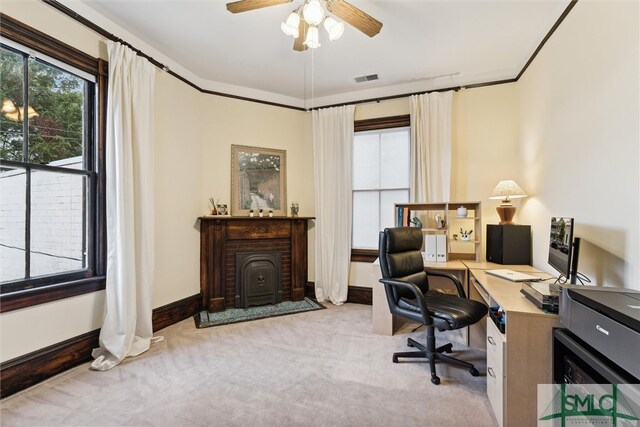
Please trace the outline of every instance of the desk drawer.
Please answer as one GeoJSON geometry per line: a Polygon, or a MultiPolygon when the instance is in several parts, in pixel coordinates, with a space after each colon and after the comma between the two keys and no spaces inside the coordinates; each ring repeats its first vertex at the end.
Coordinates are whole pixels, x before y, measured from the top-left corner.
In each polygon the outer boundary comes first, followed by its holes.
{"type": "Polygon", "coordinates": [[[506,342],[506,337],[498,329],[491,318],[487,318],[487,392],[488,397],[499,425],[503,426],[504,403],[505,389],[505,381],[504,374],[506,371],[504,364],[504,358],[506,342]]]}

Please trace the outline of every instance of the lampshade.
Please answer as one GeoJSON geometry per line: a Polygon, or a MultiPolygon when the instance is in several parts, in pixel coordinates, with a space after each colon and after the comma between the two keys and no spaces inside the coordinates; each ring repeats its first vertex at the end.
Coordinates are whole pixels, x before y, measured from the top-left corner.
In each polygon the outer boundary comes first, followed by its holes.
{"type": "Polygon", "coordinates": [[[303,8],[303,17],[306,22],[310,25],[317,25],[321,23],[324,16],[324,10],[322,6],[318,0],[309,0],[303,8]]]}
{"type": "Polygon", "coordinates": [[[327,17],[324,21],[324,26],[329,35],[330,41],[338,40],[342,35],[344,31],[344,24],[337,21],[331,17],[327,17]]]}
{"type": "Polygon", "coordinates": [[[292,12],[284,23],[281,24],[281,28],[284,33],[297,39],[299,35],[299,27],[300,17],[296,12],[292,12]]]}
{"type": "Polygon", "coordinates": [[[507,202],[510,198],[518,198],[527,197],[526,193],[522,190],[514,180],[503,180],[498,182],[491,195],[489,199],[502,199],[507,202]]]}
{"type": "Polygon", "coordinates": [[[516,211],[516,207],[512,205],[509,199],[512,198],[517,198],[526,197],[526,193],[521,189],[515,181],[511,180],[503,180],[498,182],[489,199],[502,199],[501,204],[496,209],[501,220],[499,224],[513,224],[513,218],[516,211]]]}
{"type": "Polygon", "coordinates": [[[304,43],[304,44],[310,48],[316,48],[322,46],[319,42],[319,36],[317,27],[313,26],[312,26],[308,28],[306,39],[304,43]]]}

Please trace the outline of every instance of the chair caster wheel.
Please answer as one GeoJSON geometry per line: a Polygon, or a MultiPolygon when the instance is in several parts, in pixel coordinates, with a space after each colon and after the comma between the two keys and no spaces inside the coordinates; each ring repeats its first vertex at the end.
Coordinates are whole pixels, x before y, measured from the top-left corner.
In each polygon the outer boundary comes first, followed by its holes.
{"type": "Polygon", "coordinates": [[[446,353],[451,353],[453,352],[452,347],[450,344],[449,347],[448,345],[444,351],[446,353]]]}
{"type": "Polygon", "coordinates": [[[433,375],[431,379],[431,382],[435,385],[439,385],[440,383],[440,378],[438,376],[434,375],[433,375]]]}
{"type": "Polygon", "coordinates": [[[398,363],[398,357],[394,355],[392,358],[392,362],[394,363],[398,363]]]}
{"type": "Polygon", "coordinates": [[[475,376],[479,376],[479,371],[474,367],[472,367],[469,372],[470,372],[471,375],[475,377],[475,376]]]}

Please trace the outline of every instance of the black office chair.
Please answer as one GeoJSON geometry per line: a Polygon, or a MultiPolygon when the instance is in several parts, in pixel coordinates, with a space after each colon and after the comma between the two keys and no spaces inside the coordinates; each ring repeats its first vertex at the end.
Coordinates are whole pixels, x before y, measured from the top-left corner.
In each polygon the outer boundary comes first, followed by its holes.
{"type": "Polygon", "coordinates": [[[427,329],[426,346],[409,337],[407,346],[418,348],[420,351],[393,353],[393,363],[397,363],[399,358],[428,358],[430,366],[432,383],[439,384],[441,379],[436,375],[435,364],[436,360],[467,368],[473,377],[479,375],[473,364],[442,354],[453,352],[451,343],[436,348],[434,330],[454,330],[476,323],[487,314],[487,307],[479,302],[467,299],[461,282],[451,274],[435,271],[425,271],[421,251],[423,235],[419,228],[400,227],[386,229],[379,234],[379,258],[383,278],[379,281],[384,284],[391,313],[424,324],[427,329]],[[457,290],[458,296],[439,293],[429,289],[428,276],[445,277],[453,282],[457,290]]]}

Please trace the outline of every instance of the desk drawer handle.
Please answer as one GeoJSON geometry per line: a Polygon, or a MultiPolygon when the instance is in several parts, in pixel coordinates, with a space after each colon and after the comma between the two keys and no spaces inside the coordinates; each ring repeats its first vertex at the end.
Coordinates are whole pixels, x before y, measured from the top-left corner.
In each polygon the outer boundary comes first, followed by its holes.
{"type": "Polygon", "coordinates": [[[490,376],[494,378],[496,378],[496,376],[492,368],[490,367],[488,367],[487,370],[490,376]]]}
{"type": "Polygon", "coordinates": [[[489,336],[488,335],[487,339],[490,344],[495,345],[496,345],[495,341],[494,341],[493,337],[489,336]]]}

